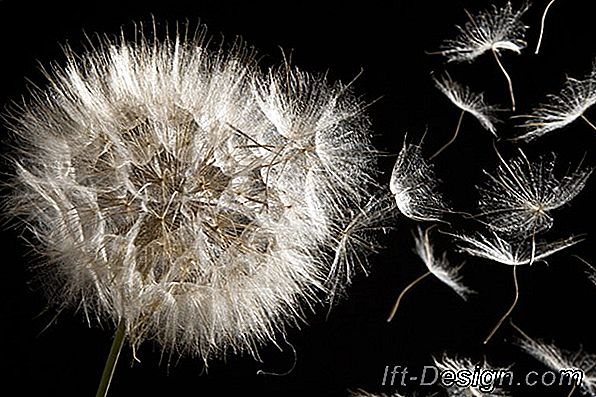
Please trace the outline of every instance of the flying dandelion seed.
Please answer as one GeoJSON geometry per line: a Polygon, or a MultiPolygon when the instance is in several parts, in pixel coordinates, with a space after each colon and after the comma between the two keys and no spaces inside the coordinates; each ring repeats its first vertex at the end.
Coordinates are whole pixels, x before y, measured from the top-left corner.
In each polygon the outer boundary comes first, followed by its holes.
{"type": "Polygon", "coordinates": [[[523,151],[519,150],[520,156],[506,162],[497,151],[501,163],[494,174],[485,173],[490,179],[483,185],[478,187],[481,197],[479,204],[481,212],[480,219],[493,230],[514,237],[520,237],[525,238],[549,229],[554,224],[550,212],[568,203],[582,191],[594,168],[582,168],[578,166],[576,170],[565,175],[561,178],[556,178],[554,174],[555,164],[555,154],[544,156],[535,162],[530,162],[523,151]]]}
{"type": "Polygon", "coordinates": [[[389,229],[387,225],[395,208],[395,203],[392,197],[388,195],[385,190],[376,194],[361,208],[349,211],[352,216],[346,216],[347,223],[341,229],[334,232],[335,240],[334,258],[327,277],[327,284],[332,284],[329,300],[333,300],[335,292],[341,291],[341,282],[349,282],[353,275],[354,270],[358,267],[365,272],[367,268],[366,257],[361,254],[365,253],[378,252],[381,247],[373,235],[384,233],[389,229]]]}
{"type": "Polygon", "coordinates": [[[451,210],[437,189],[439,182],[436,178],[432,164],[425,161],[419,145],[408,144],[404,141],[403,147],[399,154],[393,169],[390,181],[390,191],[394,195],[399,211],[408,218],[419,221],[439,221],[445,213],[451,210]]]}
{"type": "Polygon", "coordinates": [[[57,305],[81,307],[88,319],[119,323],[119,332],[134,348],[149,338],[158,341],[166,352],[199,356],[205,361],[231,353],[258,356],[258,348],[303,319],[304,310],[348,284],[355,250],[365,250],[372,246],[351,209],[362,207],[370,200],[367,192],[373,178],[374,154],[369,141],[369,124],[363,110],[366,105],[352,94],[350,86],[330,82],[287,65],[270,70],[266,76],[256,68],[255,53],[238,42],[228,50],[208,48],[203,27],[198,32],[160,40],[141,37],[134,42],[107,39],[82,56],[67,51],[67,65],[52,67],[48,89],[35,89],[30,100],[13,111],[11,128],[19,137],[13,157],[15,165],[14,192],[6,208],[11,215],[20,218],[37,239],[46,258],[42,279],[57,305]],[[358,236],[345,231],[358,229],[358,236]]]}
{"type": "Polygon", "coordinates": [[[451,265],[446,257],[446,253],[440,256],[436,256],[432,245],[429,238],[430,228],[423,232],[421,228],[418,228],[418,234],[415,238],[415,250],[417,254],[426,266],[428,271],[408,285],[402,292],[397,299],[388,317],[387,322],[391,321],[395,315],[402,299],[406,292],[416,285],[416,284],[432,274],[439,280],[458,294],[461,298],[465,300],[469,294],[474,293],[471,289],[462,284],[462,276],[458,273],[463,265],[455,266],[451,265]]]}
{"type": "Polygon", "coordinates": [[[429,228],[424,233],[418,227],[418,235],[415,239],[416,252],[430,272],[442,282],[456,292],[459,296],[465,300],[469,294],[474,292],[462,284],[462,276],[458,273],[463,265],[453,266],[447,261],[445,252],[442,256],[436,256],[429,238],[429,228]]]}
{"type": "Polygon", "coordinates": [[[542,16],[541,21],[540,32],[536,47],[535,54],[538,54],[540,50],[541,45],[543,36],[546,17],[549,10],[552,5],[555,1],[556,0],[551,0],[546,6],[542,16]]]}
{"type": "Polygon", "coordinates": [[[500,7],[493,5],[491,9],[480,12],[475,15],[468,14],[469,20],[463,26],[456,26],[460,34],[453,39],[444,40],[438,53],[446,57],[448,62],[471,62],[489,50],[492,53],[508,84],[512,107],[515,112],[515,100],[511,78],[504,67],[499,56],[501,51],[509,51],[519,54],[526,47],[525,34],[528,27],[520,20],[529,7],[527,2],[518,10],[514,10],[509,0],[504,6],[500,7]]]}
{"type": "Polygon", "coordinates": [[[587,276],[588,280],[596,285],[596,268],[593,266],[587,261],[581,257],[577,255],[573,256],[588,268],[585,271],[585,275],[587,276]]]}
{"type": "Polygon", "coordinates": [[[587,353],[580,351],[574,352],[562,350],[553,345],[534,340],[518,329],[522,334],[522,338],[517,342],[521,349],[551,369],[559,372],[568,374],[569,386],[574,381],[572,390],[569,394],[570,397],[578,385],[583,395],[596,396],[596,355],[587,353]]]}
{"type": "Polygon", "coordinates": [[[441,374],[446,371],[455,374],[461,374],[462,372],[471,373],[480,373],[479,379],[487,379],[486,385],[481,382],[465,382],[470,384],[463,384],[464,382],[454,382],[454,384],[446,389],[447,395],[451,397],[461,397],[465,396],[484,397],[505,397],[510,395],[509,393],[497,385],[500,376],[507,373],[507,368],[501,368],[493,367],[485,362],[480,364],[474,363],[469,359],[465,358],[450,357],[444,353],[440,360],[434,359],[435,365],[441,374]],[[489,378],[481,375],[488,374],[489,378]]]}
{"type": "Polygon", "coordinates": [[[517,242],[511,242],[501,237],[494,232],[489,235],[477,234],[473,236],[461,235],[453,235],[460,241],[459,246],[462,251],[470,255],[506,265],[513,266],[529,265],[530,263],[541,261],[554,254],[562,250],[570,247],[582,241],[582,237],[574,236],[550,242],[529,241],[517,242]]]}
{"type": "Polygon", "coordinates": [[[513,311],[519,299],[519,288],[517,274],[517,267],[523,265],[530,265],[538,261],[542,261],[551,255],[557,252],[567,248],[583,240],[582,238],[574,236],[552,242],[536,242],[534,238],[529,242],[518,242],[512,243],[502,238],[494,232],[489,236],[478,234],[476,236],[454,235],[460,242],[460,249],[467,254],[507,265],[512,266],[513,278],[515,294],[513,302],[506,312],[497,323],[483,342],[487,344],[505,320],[513,311]]]}
{"type": "Polygon", "coordinates": [[[430,157],[429,160],[434,158],[454,142],[458,135],[464,114],[469,113],[476,118],[485,129],[489,131],[496,137],[496,128],[494,124],[498,121],[494,115],[498,108],[492,105],[487,105],[484,100],[482,93],[478,94],[472,92],[469,88],[458,83],[452,80],[450,76],[446,75],[439,79],[433,76],[435,85],[451,102],[461,110],[457,125],[453,137],[430,157]]]}
{"type": "Polygon", "coordinates": [[[564,127],[572,123],[579,118],[583,119],[592,129],[596,130],[596,126],[583,114],[596,103],[596,60],[592,67],[591,73],[583,80],[567,77],[563,87],[559,94],[551,94],[547,95],[547,101],[536,108],[528,115],[519,116],[517,117],[528,119],[518,127],[526,129],[525,133],[512,139],[519,140],[530,141],[538,138],[550,132],[564,127]]]}

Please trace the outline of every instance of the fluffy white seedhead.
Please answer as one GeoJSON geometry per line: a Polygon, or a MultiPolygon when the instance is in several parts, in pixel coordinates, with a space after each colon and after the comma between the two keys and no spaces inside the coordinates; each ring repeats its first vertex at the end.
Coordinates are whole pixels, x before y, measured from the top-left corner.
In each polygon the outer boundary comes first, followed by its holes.
{"type": "Polygon", "coordinates": [[[559,94],[551,94],[547,96],[547,101],[536,108],[529,115],[523,116],[527,120],[519,126],[525,130],[525,133],[513,139],[520,140],[530,141],[540,137],[550,132],[564,127],[573,122],[578,118],[583,116],[586,111],[596,103],[596,60],[593,64],[591,73],[583,80],[567,77],[565,84],[559,94]]]}
{"type": "Polygon", "coordinates": [[[460,33],[453,39],[444,40],[440,48],[440,54],[447,57],[448,62],[460,62],[465,61],[470,62],[487,51],[494,51],[498,53],[502,50],[507,50],[519,54],[527,44],[524,38],[527,27],[521,20],[522,15],[526,12],[529,6],[526,2],[520,9],[514,10],[509,0],[504,6],[498,7],[494,5],[489,9],[473,15],[468,14],[470,20],[462,26],[456,26],[460,33]]]}
{"type": "Polygon", "coordinates": [[[39,250],[48,258],[43,278],[59,304],[72,304],[100,320],[125,321],[130,342],[136,345],[151,337],[171,352],[195,354],[207,359],[229,352],[256,355],[259,346],[302,318],[304,304],[309,306],[348,283],[353,250],[368,248],[366,244],[344,244],[342,263],[332,263],[342,231],[354,222],[352,208],[366,205],[373,164],[363,103],[352,95],[349,88],[303,72],[286,65],[263,74],[257,69],[254,53],[237,44],[228,51],[206,46],[202,30],[197,36],[133,41],[107,40],[81,57],[70,53],[66,65],[52,68],[49,88],[35,91],[31,100],[15,111],[12,129],[17,135],[15,190],[7,211],[22,218],[40,243],[39,250]]]}
{"type": "Polygon", "coordinates": [[[501,387],[502,382],[507,384],[507,379],[501,380],[502,377],[507,376],[508,369],[493,367],[486,363],[473,363],[470,359],[453,357],[443,354],[441,360],[434,359],[435,365],[440,374],[447,371],[456,376],[454,379],[463,379],[458,382],[454,382],[453,386],[445,388],[449,397],[503,397],[511,395],[501,387]],[[460,378],[465,373],[470,375],[465,379],[460,378]]]}
{"type": "Polygon", "coordinates": [[[441,219],[444,214],[450,210],[441,193],[437,190],[439,183],[434,172],[433,166],[423,158],[420,145],[409,145],[404,142],[403,147],[399,154],[393,169],[390,181],[390,191],[394,195],[399,211],[408,218],[420,221],[436,221],[441,219]]]}
{"type": "Polygon", "coordinates": [[[463,265],[455,266],[451,265],[447,259],[445,253],[441,256],[436,256],[432,245],[429,238],[428,230],[424,233],[419,226],[418,234],[415,238],[415,250],[417,254],[422,260],[430,272],[442,282],[453,290],[465,300],[469,294],[475,292],[462,284],[462,276],[458,273],[463,265]]]}
{"type": "Polygon", "coordinates": [[[566,204],[576,196],[583,189],[594,168],[579,168],[560,178],[555,177],[554,173],[555,163],[555,155],[545,156],[534,162],[530,162],[520,149],[520,155],[509,162],[500,157],[501,163],[493,175],[485,172],[489,179],[484,185],[478,187],[481,197],[479,204],[481,212],[480,218],[493,230],[514,237],[527,237],[548,229],[552,226],[553,220],[549,212],[566,204]]]}
{"type": "Polygon", "coordinates": [[[547,344],[540,341],[536,341],[524,335],[518,342],[519,346],[527,353],[551,369],[567,375],[569,378],[561,380],[570,382],[569,385],[578,384],[583,395],[592,396],[596,396],[596,355],[586,353],[582,351],[574,352],[562,350],[551,344],[547,344]]]}
{"type": "Polygon", "coordinates": [[[539,261],[544,260],[551,255],[557,252],[567,248],[583,240],[574,236],[552,242],[537,242],[533,241],[511,242],[501,237],[494,232],[489,235],[477,234],[473,236],[455,235],[460,241],[460,249],[467,254],[497,262],[502,264],[514,266],[530,264],[539,261]]]}
{"type": "Polygon", "coordinates": [[[473,92],[466,86],[461,85],[457,82],[453,81],[449,75],[445,75],[440,78],[432,76],[436,86],[456,107],[474,116],[486,130],[490,131],[493,135],[497,136],[495,124],[498,121],[494,115],[494,112],[499,109],[492,105],[485,104],[483,93],[478,94],[473,92]]]}

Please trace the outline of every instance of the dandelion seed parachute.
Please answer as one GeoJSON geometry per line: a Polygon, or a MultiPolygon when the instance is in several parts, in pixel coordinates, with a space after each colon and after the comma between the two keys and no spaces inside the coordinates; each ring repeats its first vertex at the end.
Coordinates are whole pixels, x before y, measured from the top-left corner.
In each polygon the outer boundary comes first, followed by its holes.
{"type": "Polygon", "coordinates": [[[390,181],[390,190],[394,197],[399,211],[405,216],[411,219],[421,221],[439,221],[450,209],[438,189],[439,182],[435,175],[433,166],[424,159],[420,145],[407,144],[404,140],[403,147],[399,154],[393,169],[390,181]]]}
{"type": "Polygon", "coordinates": [[[517,342],[521,349],[551,369],[557,371],[569,371],[576,370],[580,371],[582,375],[580,379],[581,383],[579,385],[583,395],[593,396],[596,395],[596,355],[583,352],[582,351],[576,352],[567,351],[560,349],[554,345],[531,339],[525,333],[517,342]]]}
{"type": "Polygon", "coordinates": [[[550,242],[540,242],[532,241],[512,242],[499,236],[494,232],[490,235],[477,234],[473,236],[459,235],[454,236],[460,240],[460,249],[467,254],[511,266],[527,265],[531,263],[545,259],[551,255],[574,245],[582,241],[580,237],[571,237],[550,242]]]}
{"type": "Polygon", "coordinates": [[[461,251],[473,256],[485,259],[513,267],[513,281],[515,290],[515,294],[513,302],[506,312],[500,319],[484,341],[484,345],[489,342],[508,316],[512,313],[519,299],[519,285],[517,275],[517,266],[530,265],[538,261],[542,261],[559,251],[563,250],[576,244],[583,238],[572,236],[568,238],[550,242],[536,242],[534,234],[531,238],[531,241],[527,240],[520,241],[518,240],[511,241],[500,236],[494,230],[490,235],[478,234],[472,236],[460,235],[454,235],[460,242],[459,246],[461,251]]]}
{"type": "Polygon", "coordinates": [[[196,31],[160,40],[142,37],[134,41],[106,39],[81,56],[67,50],[67,64],[50,68],[48,88],[33,90],[31,100],[13,110],[11,127],[16,135],[14,193],[5,208],[12,216],[19,217],[36,237],[46,261],[42,277],[55,302],[80,307],[91,321],[125,321],[128,340],[134,345],[154,338],[168,351],[200,356],[205,360],[231,353],[246,353],[257,357],[259,346],[274,339],[289,324],[300,323],[305,310],[349,283],[351,262],[363,245],[343,247],[350,252],[334,263],[333,280],[326,282],[339,235],[353,220],[351,208],[365,207],[373,177],[374,155],[368,138],[369,126],[362,101],[352,94],[350,87],[314,76],[287,65],[262,73],[256,65],[256,53],[238,42],[228,49],[208,47],[204,27],[196,31]]]}
{"type": "Polygon", "coordinates": [[[384,233],[389,229],[387,225],[390,221],[395,210],[395,200],[383,189],[371,197],[369,201],[362,207],[355,207],[344,215],[349,221],[333,233],[336,238],[333,244],[335,248],[333,260],[326,280],[333,283],[328,300],[333,301],[335,293],[343,291],[338,284],[350,279],[354,271],[358,268],[367,271],[366,257],[361,254],[365,252],[378,252],[381,247],[374,237],[378,234],[384,233]]]}
{"type": "Polygon", "coordinates": [[[404,295],[412,288],[431,274],[459,295],[462,299],[466,300],[469,294],[475,293],[474,291],[465,286],[462,282],[462,276],[458,273],[463,265],[455,266],[451,265],[448,260],[445,252],[440,256],[436,255],[432,244],[429,237],[431,226],[423,232],[421,228],[418,228],[418,234],[415,238],[415,251],[428,269],[426,273],[420,276],[403,289],[393,306],[387,319],[388,323],[394,318],[400,303],[404,295]]]}
{"type": "Polygon", "coordinates": [[[418,234],[415,238],[415,250],[417,254],[422,260],[430,272],[438,279],[454,291],[463,299],[467,299],[468,295],[475,293],[462,283],[462,276],[459,271],[463,265],[453,266],[447,259],[445,251],[441,256],[436,255],[428,235],[428,229],[425,233],[418,227],[418,234]]]}
{"type": "Polygon", "coordinates": [[[530,6],[526,3],[516,11],[508,0],[502,7],[492,6],[492,8],[473,15],[468,14],[470,20],[462,26],[456,26],[459,31],[459,35],[452,39],[445,40],[440,49],[440,54],[446,56],[449,62],[460,62],[465,61],[470,62],[486,52],[507,50],[518,54],[526,47],[525,34],[527,27],[520,19],[530,6]]]}
{"type": "Polygon", "coordinates": [[[490,178],[486,183],[478,188],[481,195],[479,204],[481,212],[480,218],[494,231],[516,238],[525,238],[549,229],[554,222],[549,212],[565,205],[581,192],[594,168],[580,167],[560,178],[555,177],[555,154],[544,156],[534,162],[530,162],[524,153],[520,149],[520,155],[506,162],[499,154],[501,163],[494,174],[485,173],[490,178]]]}
{"type": "Polygon", "coordinates": [[[446,75],[439,78],[433,76],[435,85],[451,102],[461,110],[459,119],[454,133],[451,139],[435,152],[429,159],[431,160],[439,154],[454,142],[458,135],[461,125],[465,113],[469,113],[476,118],[483,127],[497,137],[495,123],[498,122],[493,113],[497,110],[496,106],[485,104],[483,93],[478,94],[473,92],[467,87],[460,84],[451,79],[450,75],[446,75]]]}
{"type": "Polygon", "coordinates": [[[438,78],[433,76],[435,85],[453,104],[463,111],[469,113],[477,119],[484,128],[492,133],[496,137],[496,130],[495,123],[498,122],[494,114],[498,109],[495,105],[485,104],[483,92],[478,94],[473,92],[468,88],[451,79],[449,75],[438,78]]]}
{"type": "MultiPolygon", "coordinates": [[[[435,365],[440,372],[448,371],[456,374],[465,371],[470,373],[474,373],[478,372],[482,374],[484,372],[489,372],[496,376],[500,373],[502,375],[508,368],[499,368],[491,366],[485,362],[478,364],[473,362],[469,359],[465,358],[451,357],[444,353],[440,360],[435,359],[435,365]]],[[[505,397],[511,395],[498,384],[498,379],[493,378],[495,383],[486,385],[480,384],[476,382],[469,382],[472,384],[462,384],[458,382],[446,389],[448,396],[453,397],[466,396],[483,397],[505,397]],[[491,387],[491,391],[485,391],[483,386],[491,387]]]]}
{"type": "Polygon", "coordinates": [[[596,126],[583,115],[587,110],[596,104],[596,61],[594,61],[590,74],[584,79],[567,78],[559,94],[547,94],[547,101],[536,108],[528,115],[520,116],[527,120],[518,127],[524,128],[526,132],[514,138],[514,140],[519,140],[530,141],[539,138],[548,133],[564,127],[572,123],[579,118],[583,118],[595,130],[596,126]]]}
{"type": "Polygon", "coordinates": [[[500,52],[505,50],[520,54],[522,49],[526,47],[525,34],[527,27],[520,19],[530,6],[526,2],[520,9],[515,10],[509,1],[504,6],[500,7],[493,5],[491,9],[480,12],[474,15],[468,14],[469,20],[463,26],[456,26],[460,32],[455,38],[446,40],[442,44],[438,53],[446,57],[448,62],[471,62],[488,51],[492,52],[499,67],[507,81],[511,100],[512,110],[515,111],[515,100],[512,81],[501,61],[499,56],[500,52]]]}

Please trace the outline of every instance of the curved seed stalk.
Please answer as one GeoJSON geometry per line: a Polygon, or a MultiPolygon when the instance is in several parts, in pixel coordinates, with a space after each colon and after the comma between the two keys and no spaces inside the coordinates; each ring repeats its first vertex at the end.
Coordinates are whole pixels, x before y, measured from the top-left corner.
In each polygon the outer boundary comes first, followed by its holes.
{"type": "Polygon", "coordinates": [[[546,7],[541,19],[540,33],[535,52],[535,54],[538,54],[539,52],[542,41],[546,16],[551,6],[555,1],[556,0],[551,0],[546,7]]]}
{"type": "Polygon", "coordinates": [[[514,94],[513,90],[512,81],[508,73],[504,67],[498,55],[497,51],[493,48],[492,51],[493,54],[497,63],[505,77],[507,81],[510,95],[512,112],[516,110],[516,106],[514,94]]]}
{"type": "Polygon", "coordinates": [[[497,323],[484,341],[483,343],[486,344],[489,342],[505,320],[510,316],[514,309],[517,304],[519,297],[519,289],[517,275],[517,266],[513,266],[513,275],[515,290],[515,295],[514,300],[512,304],[506,312],[497,323]]]}
{"type": "Polygon", "coordinates": [[[431,156],[429,157],[429,161],[433,160],[433,159],[453,143],[456,139],[458,135],[461,126],[462,120],[465,114],[465,110],[462,110],[460,114],[456,128],[454,134],[450,140],[439,149],[431,156]]]}
{"type": "Polygon", "coordinates": [[[432,274],[429,270],[427,272],[420,276],[412,282],[406,287],[403,290],[398,297],[390,312],[390,313],[387,319],[387,322],[391,322],[394,317],[396,313],[400,303],[405,294],[417,284],[424,279],[432,274]]]}

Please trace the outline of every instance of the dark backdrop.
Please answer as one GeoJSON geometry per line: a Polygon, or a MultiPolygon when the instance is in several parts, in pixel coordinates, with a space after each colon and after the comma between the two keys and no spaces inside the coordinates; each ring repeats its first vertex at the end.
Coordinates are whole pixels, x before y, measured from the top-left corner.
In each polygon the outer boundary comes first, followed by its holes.
{"type": "MultiPolygon", "coordinates": [[[[206,23],[212,35],[230,40],[239,35],[261,52],[264,64],[280,63],[283,49],[298,67],[314,72],[329,72],[330,78],[350,81],[362,70],[354,89],[371,103],[369,113],[374,126],[376,148],[393,155],[381,159],[382,183],[387,183],[396,153],[400,150],[405,134],[417,142],[427,130],[424,153],[431,154],[451,136],[460,112],[433,86],[429,73],[447,68],[453,78],[486,93],[487,101],[507,107],[509,100],[505,80],[489,54],[471,64],[447,65],[442,57],[424,53],[436,50],[443,39],[456,35],[455,24],[466,22],[465,8],[472,12],[488,7],[491,1],[398,1],[333,4],[325,2],[287,1],[271,3],[214,1],[41,2],[1,0],[0,5],[0,102],[3,106],[27,93],[27,84],[46,84],[37,65],[63,59],[61,44],[68,43],[79,50],[87,32],[118,33],[120,26],[135,21],[150,22],[152,15],[159,23],[185,21],[206,23]]],[[[133,362],[131,351],[125,347],[112,386],[110,396],[152,395],[193,396],[231,395],[346,396],[348,389],[362,388],[390,393],[396,388],[380,385],[385,366],[402,365],[417,370],[445,351],[504,366],[513,364],[518,371],[545,369],[511,345],[515,333],[507,322],[486,347],[481,342],[513,299],[511,268],[468,257],[464,271],[465,283],[479,293],[465,302],[435,279],[426,280],[407,295],[395,320],[388,325],[384,320],[399,291],[426,270],[412,251],[414,222],[399,216],[392,231],[381,237],[386,249],[370,258],[369,274],[356,276],[346,298],[333,308],[327,320],[325,306],[307,317],[307,323],[286,336],[298,354],[293,371],[284,376],[256,375],[258,370],[284,373],[295,363],[292,351],[279,337],[281,351],[273,346],[262,350],[262,364],[246,357],[229,357],[226,362],[212,362],[206,374],[200,360],[184,358],[169,363],[160,354],[159,348],[147,342],[138,353],[141,363],[133,362]]],[[[28,265],[33,260],[17,229],[2,230],[0,278],[0,379],[3,391],[15,386],[19,395],[70,396],[93,396],[111,341],[113,329],[88,328],[81,313],[64,312],[50,325],[55,312],[47,310],[43,292],[33,289],[28,265]]],[[[586,232],[586,241],[544,263],[519,270],[521,298],[512,318],[525,332],[570,349],[584,348],[596,353],[593,320],[596,287],[585,277],[585,267],[574,255],[593,261],[595,184],[591,179],[586,188],[570,205],[555,212],[555,227],[546,237],[553,238],[586,232]]],[[[529,46],[519,57],[505,52],[502,58],[512,77],[520,112],[528,111],[549,92],[557,92],[567,75],[582,77],[588,73],[595,55],[593,15],[588,1],[556,1],[548,17],[541,55],[533,55],[541,14],[547,1],[536,1],[523,19],[531,27],[527,35],[529,46]]],[[[491,137],[471,116],[465,116],[459,140],[435,161],[446,193],[457,208],[472,209],[477,197],[473,186],[482,179],[482,168],[491,170],[498,164],[491,137]]],[[[531,156],[556,150],[561,171],[585,158],[587,165],[596,164],[594,150],[596,132],[580,121],[523,148],[531,156]]],[[[517,395],[566,395],[565,389],[552,388],[517,391],[517,395]]],[[[515,134],[510,120],[499,125],[499,133],[505,137],[515,134]]],[[[502,140],[496,144],[506,157],[515,153],[512,144],[502,140]]],[[[441,249],[454,249],[453,244],[444,236],[439,236],[441,249]]],[[[466,259],[454,251],[449,256],[456,262],[466,259]]],[[[596,120],[596,108],[586,114],[596,120]]],[[[1,129],[4,144],[8,134],[1,129]]]]}

